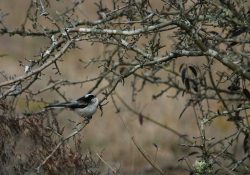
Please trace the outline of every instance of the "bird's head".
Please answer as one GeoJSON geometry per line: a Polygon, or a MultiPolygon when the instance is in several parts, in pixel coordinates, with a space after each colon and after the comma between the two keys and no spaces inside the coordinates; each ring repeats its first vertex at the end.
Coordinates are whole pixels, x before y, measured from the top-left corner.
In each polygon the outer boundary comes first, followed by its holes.
{"type": "Polygon", "coordinates": [[[91,94],[87,94],[85,95],[81,98],[78,100],[83,101],[87,103],[94,103],[99,100],[97,98],[95,95],[91,94]]]}

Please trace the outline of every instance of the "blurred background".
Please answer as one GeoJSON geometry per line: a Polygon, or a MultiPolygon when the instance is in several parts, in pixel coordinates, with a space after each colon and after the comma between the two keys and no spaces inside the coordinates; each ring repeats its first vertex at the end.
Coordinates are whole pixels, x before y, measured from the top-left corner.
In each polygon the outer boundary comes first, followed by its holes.
{"type": "MultiPolygon", "coordinates": [[[[83,131],[82,136],[83,152],[91,151],[94,157],[97,157],[96,153],[101,154],[106,162],[117,169],[126,174],[135,174],[148,172],[150,175],[151,166],[139,152],[130,138],[134,137],[139,145],[161,166],[167,166],[172,171],[168,174],[188,174],[183,168],[187,165],[182,162],[177,161],[182,157],[185,152],[181,145],[185,141],[173,133],[147,120],[140,124],[138,115],[134,114],[130,111],[114,96],[119,112],[114,106],[110,97],[107,101],[110,102],[103,106],[103,116],[99,110],[94,116],[90,123],[83,131]]],[[[188,108],[180,120],[179,117],[188,100],[188,96],[179,96],[175,99],[166,97],[175,94],[175,89],[154,100],[152,96],[159,93],[164,87],[161,85],[148,85],[142,92],[138,93],[135,101],[132,100],[132,96],[131,85],[132,79],[126,79],[124,85],[119,84],[116,91],[125,102],[138,111],[146,115],[164,125],[168,126],[193,140],[192,136],[199,136],[199,133],[192,108],[188,108]]],[[[58,64],[62,75],[56,75],[53,66],[45,71],[40,80],[31,87],[34,92],[47,86],[50,79],[55,80],[64,79],[72,81],[78,81],[93,78],[99,75],[99,65],[92,65],[86,68],[84,63],[96,57],[104,56],[104,46],[96,43],[92,44],[85,42],[81,42],[78,49],[66,53],[58,64]]],[[[39,55],[42,50],[45,50],[50,41],[41,37],[22,37],[17,35],[13,37],[4,34],[0,39],[0,70],[6,74],[14,77],[19,76],[24,74],[24,70],[20,63],[34,58],[39,55]]],[[[0,9],[9,14],[5,19],[5,25],[14,29],[19,27],[23,22],[25,17],[25,13],[29,5],[29,1],[0,0],[0,9]]],[[[230,133],[233,124],[224,120],[216,119],[208,129],[207,132],[208,138],[216,135],[219,140],[230,133]]],[[[61,87],[61,92],[69,99],[73,99],[78,98],[83,95],[92,87],[95,82],[91,82],[83,85],[67,86],[61,87]]],[[[82,120],[78,115],[71,111],[64,110],[59,112],[56,117],[67,132],[71,132],[75,124],[68,119],[78,122],[82,120]]],[[[78,7],[80,18],[91,20],[99,19],[96,13],[97,8],[93,3],[99,1],[86,0],[83,4],[78,7]]],[[[64,100],[56,93],[50,91],[46,91],[36,97],[38,101],[44,98],[47,103],[64,100]]],[[[54,13],[63,9],[67,6],[71,6],[71,1],[63,1],[63,3],[55,1],[51,1],[51,6],[57,8],[54,13]]],[[[18,111],[20,114],[26,110],[25,96],[21,96],[17,102],[18,111]]],[[[171,42],[169,38],[171,34],[164,33],[162,36],[166,51],[171,51],[171,42]]],[[[37,103],[32,104],[34,111],[42,109],[45,104],[37,103]]],[[[188,60],[194,64],[202,65],[202,61],[198,58],[193,58],[188,60]]],[[[152,1],[151,3],[154,8],[162,7],[162,1],[152,1]]],[[[222,105],[216,102],[212,104],[213,109],[221,109],[222,105]]],[[[26,150],[33,146],[25,142],[20,142],[21,145],[25,144],[26,150]]],[[[176,61],[177,66],[186,61],[185,58],[176,61]]],[[[111,6],[110,2],[103,0],[103,6],[111,6]]],[[[98,94],[99,99],[103,97],[103,94],[98,94]]],[[[0,81],[5,81],[1,76],[0,81]]],[[[20,150],[25,151],[25,147],[20,150]]],[[[108,169],[104,165],[103,169],[108,169]]]]}

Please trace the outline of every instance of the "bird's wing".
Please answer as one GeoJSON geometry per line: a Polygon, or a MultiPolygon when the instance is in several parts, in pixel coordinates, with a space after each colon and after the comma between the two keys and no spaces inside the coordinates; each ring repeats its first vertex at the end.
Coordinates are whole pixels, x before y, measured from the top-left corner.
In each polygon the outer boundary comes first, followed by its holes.
{"type": "Polygon", "coordinates": [[[81,97],[76,100],[76,101],[80,103],[84,103],[85,102],[86,104],[85,100],[86,102],[86,97],[84,96],[81,97]]]}
{"type": "Polygon", "coordinates": [[[73,108],[71,109],[80,108],[85,108],[88,104],[86,102],[77,100],[75,101],[73,101],[68,104],[67,105],[68,108],[73,108]]]}

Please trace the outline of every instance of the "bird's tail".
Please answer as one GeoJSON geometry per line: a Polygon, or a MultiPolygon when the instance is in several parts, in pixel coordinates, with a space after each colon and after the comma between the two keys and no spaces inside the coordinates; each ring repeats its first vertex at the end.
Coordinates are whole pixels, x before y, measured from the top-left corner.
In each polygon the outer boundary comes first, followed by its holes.
{"type": "Polygon", "coordinates": [[[68,107],[68,103],[67,102],[65,103],[61,103],[51,104],[45,107],[46,109],[55,108],[63,108],[68,107]]]}

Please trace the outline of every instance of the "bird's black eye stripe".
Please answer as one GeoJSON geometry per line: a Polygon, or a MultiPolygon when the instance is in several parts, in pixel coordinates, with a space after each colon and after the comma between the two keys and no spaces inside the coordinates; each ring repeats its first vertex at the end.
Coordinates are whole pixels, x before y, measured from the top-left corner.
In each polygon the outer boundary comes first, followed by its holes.
{"type": "Polygon", "coordinates": [[[77,101],[81,102],[88,103],[94,98],[95,98],[95,95],[89,94],[86,95],[78,99],[77,101]]]}
{"type": "Polygon", "coordinates": [[[86,101],[89,101],[95,97],[95,96],[91,94],[87,94],[85,97],[86,101]]]}

